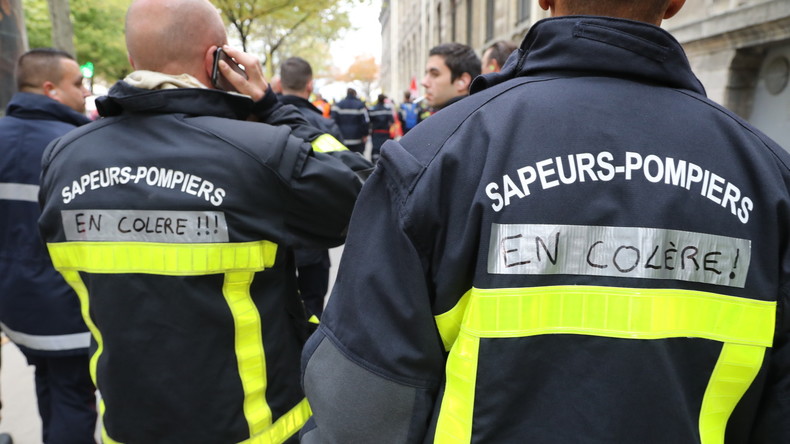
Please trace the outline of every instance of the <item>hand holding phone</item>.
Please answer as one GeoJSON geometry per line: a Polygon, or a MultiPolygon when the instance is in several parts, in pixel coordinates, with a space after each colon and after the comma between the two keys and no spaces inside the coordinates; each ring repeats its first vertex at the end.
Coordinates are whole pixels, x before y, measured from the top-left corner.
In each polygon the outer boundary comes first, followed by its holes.
{"type": "Polygon", "coordinates": [[[214,51],[213,65],[211,77],[211,80],[214,87],[226,91],[237,91],[237,89],[224,77],[220,71],[219,62],[221,60],[225,62],[234,71],[247,79],[249,78],[244,67],[239,64],[220,47],[219,47],[214,51]]]}

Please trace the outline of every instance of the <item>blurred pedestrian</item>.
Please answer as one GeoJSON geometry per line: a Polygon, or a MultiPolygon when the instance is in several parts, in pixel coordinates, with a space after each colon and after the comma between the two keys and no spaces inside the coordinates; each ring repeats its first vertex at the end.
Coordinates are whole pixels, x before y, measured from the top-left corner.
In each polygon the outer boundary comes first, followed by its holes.
{"type": "Polygon", "coordinates": [[[305,346],[303,383],[314,414],[302,442],[388,442],[526,443],[790,443],[790,153],[733,113],[708,99],[679,42],[659,26],[682,7],[684,0],[539,0],[553,17],[533,24],[511,65],[475,80],[471,96],[422,123],[399,142],[386,143],[375,175],[367,182],[356,206],[337,279],[320,327],[305,346]]]}
{"type": "Polygon", "coordinates": [[[313,90],[314,99],[312,102],[313,105],[320,110],[321,110],[322,116],[328,119],[331,118],[331,104],[325,100],[321,94],[313,90]]]}
{"type": "Polygon", "coordinates": [[[330,137],[310,127],[294,108],[280,103],[264,78],[258,58],[227,46],[226,28],[216,8],[207,0],[134,0],[127,11],[125,31],[128,54],[134,71],[97,102],[103,118],[54,142],[45,153],[40,196],[43,208],[39,224],[54,264],[79,295],[95,342],[90,368],[101,393],[104,442],[155,443],[185,443],[290,442],[311,413],[299,383],[299,354],[309,327],[298,293],[292,248],[330,248],[341,244],[361,182],[351,167],[368,170],[371,166],[330,137]],[[217,89],[221,87],[236,90],[233,94],[217,89]]]}
{"type": "Polygon", "coordinates": [[[399,116],[402,126],[403,134],[406,134],[420,122],[420,109],[418,105],[412,101],[411,92],[407,90],[404,93],[403,103],[400,104],[399,109],[399,116]]]}
{"type": "Polygon", "coordinates": [[[54,268],[38,231],[37,221],[40,215],[38,196],[42,154],[51,141],[91,121],[84,115],[86,98],[90,93],[83,85],[83,77],[76,61],[68,53],[55,49],[41,48],[32,50],[20,56],[16,69],[17,92],[7,107],[6,116],[0,120],[0,325],[5,333],[20,349],[30,365],[35,366],[35,382],[44,443],[93,443],[97,417],[94,388],[89,371],[89,356],[90,334],[81,314],[79,298],[54,268]]]}
{"type": "Polygon", "coordinates": [[[388,140],[391,139],[391,126],[395,123],[392,106],[387,101],[387,96],[383,94],[378,94],[377,103],[369,110],[372,138],[372,150],[371,159],[373,163],[377,162],[380,155],[381,146],[388,140]]]}
{"type": "Polygon", "coordinates": [[[468,96],[471,83],[480,73],[481,65],[480,60],[471,47],[458,43],[446,43],[433,47],[429,52],[429,58],[426,64],[425,75],[421,84],[425,89],[425,100],[432,111],[436,112],[468,96]]]}
{"type": "Polygon", "coordinates": [[[368,111],[364,103],[357,96],[357,91],[352,88],[348,88],[346,97],[344,99],[332,106],[332,111],[331,115],[333,119],[338,125],[343,135],[343,143],[352,151],[359,153],[364,153],[366,144],[369,134],[369,118],[368,111]]]}
{"type": "MultiPolygon", "coordinates": [[[[338,139],[343,139],[339,129],[334,121],[323,117],[322,112],[312,104],[308,100],[313,90],[313,73],[312,68],[306,60],[298,57],[290,57],[281,64],[280,73],[283,94],[280,98],[282,103],[295,106],[305,118],[310,125],[338,139]]],[[[323,311],[324,301],[328,288],[329,279],[330,261],[328,250],[324,249],[302,249],[294,250],[298,275],[299,292],[309,315],[313,315],[320,319],[323,311]]]]}
{"type": "Polygon", "coordinates": [[[481,66],[482,74],[487,74],[495,72],[500,72],[508,57],[512,53],[517,49],[517,45],[510,41],[501,40],[493,43],[484,51],[481,66]]]}

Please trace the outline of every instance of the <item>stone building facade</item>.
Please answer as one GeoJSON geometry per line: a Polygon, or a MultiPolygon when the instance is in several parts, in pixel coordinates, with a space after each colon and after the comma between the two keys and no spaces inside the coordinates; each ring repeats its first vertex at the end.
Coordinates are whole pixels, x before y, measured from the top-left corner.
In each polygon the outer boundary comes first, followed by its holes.
{"type": "MultiPolygon", "coordinates": [[[[786,148],[790,149],[790,28],[790,0],[687,0],[683,10],[674,18],[664,22],[664,27],[677,38],[686,50],[693,69],[706,88],[708,96],[751,122],[786,148]]],[[[381,90],[398,100],[414,78],[419,86],[429,49],[440,43],[454,41],[469,44],[480,54],[492,42],[503,38],[520,42],[532,24],[547,16],[535,0],[384,0],[380,16],[382,31],[381,90]]]]}

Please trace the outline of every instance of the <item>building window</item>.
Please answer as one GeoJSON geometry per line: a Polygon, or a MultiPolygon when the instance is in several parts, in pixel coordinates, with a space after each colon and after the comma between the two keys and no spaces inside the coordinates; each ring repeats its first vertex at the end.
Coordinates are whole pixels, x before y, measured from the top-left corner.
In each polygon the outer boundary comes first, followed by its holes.
{"type": "Polygon", "coordinates": [[[531,14],[531,0],[519,0],[518,7],[518,23],[521,23],[529,21],[531,14]]]}
{"type": "Polygon", "coordinates": [[[495,12],[495,0],[486,0],[486,41],[492,40],[494,36],[495,12]]]}

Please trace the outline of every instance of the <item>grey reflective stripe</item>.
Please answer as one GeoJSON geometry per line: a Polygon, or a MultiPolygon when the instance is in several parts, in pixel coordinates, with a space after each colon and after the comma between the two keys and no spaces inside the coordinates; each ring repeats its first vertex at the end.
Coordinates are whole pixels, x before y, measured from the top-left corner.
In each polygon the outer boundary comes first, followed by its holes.
{"type": "Polygon", "coordinates": [[[383,110],[371,111],[370,112],[369,114],[372,116],[387,115],[391,115],[393,111],[389,110],[385,110],[387,109],[383,110]]]}
{"type": "Polygon", "coordinates": [[[336,108],[332,108],[332,111],[338,113],[338,114],[353,115],[361,115],[365,114],[366,110],[364,109],[354,109],[336,108]]]}
{"type": "Polygon", "coordinates": [[[228,226],[223,212],[203,211],[162,211],[86,209],[84,210],[65,210],[61,212],[64,233],[68,241],[152,242],[169,243],[229,243],[228,226]]]}
{"type": "Polygon", "coordinates": [[[89,347],[91,334],[89,332],[59,335],[33,335],[14,331],[4,324],[0,322],[0,326],[5,333],[13,343],[35,350],[48,351],[60,351],[80,349],[89,347]]]}
{"type": "Polygon", "coordinates": [[[348,146],[349,145],[355,145],[363,143],[362,139],[344,139],[344,144],[348,146]]]}
{"type": "Polygon", "coordinates": [[[651,228],[551,225],[508,225],[492,224],[488,258],[488,272],[494,274],[548,275],[559,274],[677,280],[743,288],[747,279],[751,255],[751,240],[692,232],[651,228]]]}
{"type": "Polygon", "coordinates": [[[313,419],[317,425],[310,442],[359,443],[406,443],[417,398],[417,389],[391,381],[375,374],[345,357],[330,340],[323,337],[320,344],[307,362],[304,375],[304,389],[314,413],[313,419]]]}
{"type": "Polygon", "coordinates": [[[38,202],[39,185],[35,185],[16,183],[0,183],[0,200],[13,200],[31,202],[38,202]]]}

